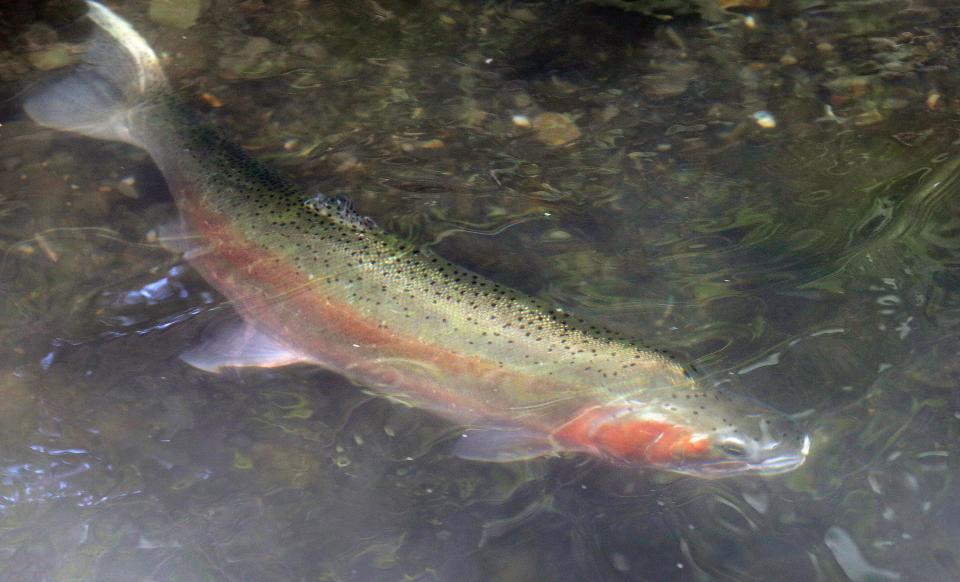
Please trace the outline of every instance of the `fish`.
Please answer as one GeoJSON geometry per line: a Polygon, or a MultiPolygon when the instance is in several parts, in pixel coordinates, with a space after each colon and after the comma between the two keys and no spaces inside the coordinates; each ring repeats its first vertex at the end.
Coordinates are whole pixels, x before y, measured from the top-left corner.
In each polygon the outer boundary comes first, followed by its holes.
{"type": "Polygon", "coordinates": [[[589,455],[621,467],[661,470],[703,478],[779,474],[801,467],[810,451],[810,438],[794,419],[735,391],[709,384],[660,350],[621,340],[564,310],[475,273],[382,228],[344,198],[306,193],[228,140],[177,98],[153,49],[128,22],[97,1],[87,1],[87,16],[95,25],[80,66],[37,87],[23,101],[28,117],[42,126],[143,148],[162,172],[178,210],[184,258],[235,307],[240,317],[182,355],[184,362],[212,374],[238,367],[273,367],[303,364],[330,369],[365,389],[440,417],[462,428],[452,447],[453,455],[474,461],[509,462],[556,456],[589,455]]]}

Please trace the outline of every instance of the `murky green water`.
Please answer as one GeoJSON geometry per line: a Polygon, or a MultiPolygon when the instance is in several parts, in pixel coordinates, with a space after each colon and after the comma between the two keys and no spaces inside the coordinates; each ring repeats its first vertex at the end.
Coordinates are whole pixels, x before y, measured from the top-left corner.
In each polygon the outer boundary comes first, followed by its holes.
{"type": "Polygon", "coordinates": [[[447,440],[457,427],[367,394],[332,374],[308,369],[234,372],[213,377],[185,366],[176,356],[231,309],[179,258],[151,242],[150,231],[174,214],[162,180],[142,151],[46,131],[26,121],[14,96],[44,69],[71,59],[85,32],[71,4],[26,5],[9,17],[0,56],[0,250],[0,576],[4,580],[557,580],[960,580],[960,334],[960,81],[955,72],[960,14],[949,1],[778,2],[725,14],[712,2],[596,2],[609,8],[569,3],[212,1],[191,26],[190,2],[176,2],[175,18],[140,0],[116,6],[166,57],[165,67],[183,96],[238,142],[309,188],[353,198],[360,210],[483,273],[684,355],[706,375],[795,414],[813,434],[813,452],[802,469],[780,477],[712,481],[614,468],[576,457],[494,466],[452,458],[447,440]]]}

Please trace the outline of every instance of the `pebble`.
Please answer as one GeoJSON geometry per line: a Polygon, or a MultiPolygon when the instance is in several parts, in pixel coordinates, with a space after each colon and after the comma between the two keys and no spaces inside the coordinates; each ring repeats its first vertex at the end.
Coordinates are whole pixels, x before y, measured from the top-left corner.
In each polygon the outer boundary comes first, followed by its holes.
{"type": "Polygon", "coordinates": [[[60,68],[71,64],[75,60],[65,45],[61,44],[56,44],[48,48],[28,54],[28,59],[32,66],[39,70],[45,71],[60,68]]]}
{"type": "Polygon", "coordinates": [[[197,21],[205,6],[203,0],[151,0],[149,8],[149,18],[159,24],[185,30],[193,26],[197,21]]]}
{"type": "Polygon", "coordinates": [[[126,197],[133,199],[139,198],[139,194],[137,190],[137,186],[136,179],[132,176],[128,176],[119,180],[116,185],[116,190],[121,194],[126,197]]]}
{"type": "Polygon", "coordinates": [[[563,145],[577,139],[582,135],[576,124],[570,116],[564,114],[552,112],[546,112],[535,116],[531,121],[532,126],[539,141],[551,146],[556,146],[563,145]]]}
{"type": "Polygon", "coordinates": [[[203,92],[200,96],[207,104],[213,108],[219,108],[223,106],[223,102],[214,94],[207,92],[203,92]]]}
{"type": "Polygon", "coordinates": [[[776,127],[777,123],[775,118],[769,111],[758,111],[753,114],[752,117],[758,126],[765,129],[772,129],[776,127]]]}
{"type": "Polygon", "coordinates": [[[516,114],[518,115],[513,115],[511,119],[514,125],[520,128],[526,129],[531,127],[531,122],[530,118],[526,115],[520,114],[516,114]]]}
{"type": "Polygon", "coordinates": [[[558,242],[571,240],[573,238],[571,234],[565,230],[559,229],[554,229],[545,233],[542,237],[543,240],[549,242],[558,242]]]}
{"type": "Polygon", "coordinates": [[[444,141],[435,138],[433,139],[417,142],[418,147],[422,149],[433,150],[441,149],[445,147],[444,141]]]}

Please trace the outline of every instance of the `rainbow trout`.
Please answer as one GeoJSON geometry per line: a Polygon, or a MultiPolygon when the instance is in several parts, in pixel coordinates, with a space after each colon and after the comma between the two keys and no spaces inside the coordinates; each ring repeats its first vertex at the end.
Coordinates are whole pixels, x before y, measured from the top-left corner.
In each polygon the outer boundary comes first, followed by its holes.
{"type": "Polygon", "coordinates": [[[81,67],[29,95],[24,109],[39,124],[97,138],[125,142],[145,149],[161,170],[177,203],[183,227],[198,243],[184,255],[206,280],[235,304],[243,322],[183,355],[186,362],[213,373],[232,366],[275,366],[304,363],[326,367],[375,392],[431,412],[465,427],[453,448],[468,460],[508,461],[568,452],[588,453],[621,465],[653,467],[701,477],[781,473],[801,466],[809,450],[809,438],[790,418],[744,397],[698,382],[682,367],[656,351],[612,339],[565,312],[478,275],[380,229],[341,198],[306,195],[218,135],[175,99],[153,50],[128,23],[97,2],[88,2],[88,16],[97,26],[81,67]]]}

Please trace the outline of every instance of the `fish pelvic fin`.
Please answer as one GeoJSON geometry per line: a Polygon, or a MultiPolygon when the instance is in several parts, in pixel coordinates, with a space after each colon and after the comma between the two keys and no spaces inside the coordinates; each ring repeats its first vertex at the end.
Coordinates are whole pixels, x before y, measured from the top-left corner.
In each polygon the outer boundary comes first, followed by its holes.
{"type": "Polygon", "coordinates": [[[41,84],[28,95],[24,107],[28,115],[39,124],[60,130],[75,132],[92,137],[141,145],[131,133],[129,119],[131,110],[150,93],[168,87],[158,58],[142,36],[127,22],[98,2],[88,1],[87,17],[93,21],[97,28],[87,47],[82,63],[66,76],[41,84]]]}
{"type": "Polygon", "coordinates": [[[210,329],[201,343],[180,355],[181,360],[198,369],[212,373],[219,373],[228,368],[273,368],[299,364],[321,365],[321,362],[290,347],[285,345],[269,335],[242,321],[222,322],[210,329]]]}
{"type": "Polygon", "coordinates": [[[465,429],[453,447],[453,455],[467,460],[489,462],[511,462],[527,460],[554,455],[560,452],[548,436],[531,429],[511,426],[485,426],[465,429]]]}

